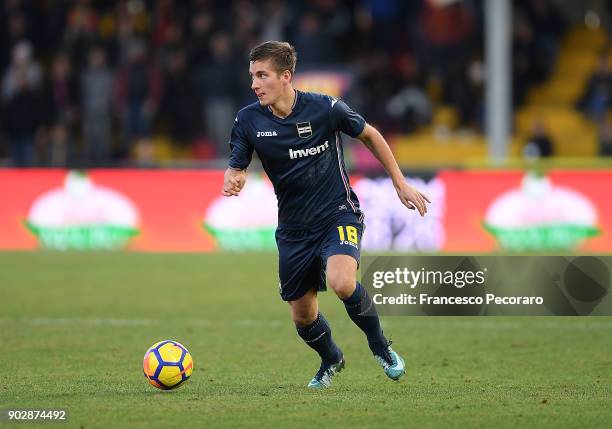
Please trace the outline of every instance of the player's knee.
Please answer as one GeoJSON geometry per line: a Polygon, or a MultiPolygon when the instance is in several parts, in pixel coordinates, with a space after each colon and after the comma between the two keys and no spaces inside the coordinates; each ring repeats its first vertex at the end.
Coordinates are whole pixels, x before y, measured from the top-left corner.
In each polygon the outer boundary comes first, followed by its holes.
{"type": "Polygon", "coordinates": [[[316,320],[318,313],[318,306],[316,289],[311,289],[303,296],[297,300],[289,302],[291,310],[291,316],[296,327],[301,328],[309,326],[316,320]]]}
{"type": "Polygon", "coordinates": [[[318,313],[309,311],[310,312],[292,312],[292,319],[294,323],[297,328],[303,328],[308,326],[312,324],[316,319],[318,313]]]}
{"type": "Polygon", "coordinates": [[[327,282],[329,286],[336,294],[340,299],[345,299],[351,296],[356,286],[356,279],[354,273],[350,272],[346,272],[338,271],[336,272],[332,271],[327,273],[327,282]]]}

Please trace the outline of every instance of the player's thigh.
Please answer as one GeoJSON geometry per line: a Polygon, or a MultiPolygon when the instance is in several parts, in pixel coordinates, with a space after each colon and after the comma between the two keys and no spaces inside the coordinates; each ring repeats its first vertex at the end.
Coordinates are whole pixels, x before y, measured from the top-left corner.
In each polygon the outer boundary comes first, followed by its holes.
{"type": "Polygon", "coordinates": [[[292,301],[288,301],[290,306],[292,319],[297,327],[303,327],[312,324],[318,315],[318,309],[317,290],[313,288],[307,291],[302,297],[292,301]]]}
{"type": "Polygon", "coordinates": [[[319,290],[325,290],[325,278],[321,274],[323,263],[319,254],[319,243],[313,240],[309,231],[288,232],[277,229],[276,239],[279,252],[279,282],[281,298],[286,301],[295,301],[299,299],[312,289],[319,290]]]}

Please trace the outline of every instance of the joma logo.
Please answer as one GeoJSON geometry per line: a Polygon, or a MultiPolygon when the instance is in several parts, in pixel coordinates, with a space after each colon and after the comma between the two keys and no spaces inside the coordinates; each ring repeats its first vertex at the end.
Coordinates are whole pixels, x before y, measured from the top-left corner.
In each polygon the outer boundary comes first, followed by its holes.
{"type": "Polygon", "coordinates": [[[257,137],[266,137],[277,136],[277,132],[275,131],[258,131],[257,133],[257,137]]]}

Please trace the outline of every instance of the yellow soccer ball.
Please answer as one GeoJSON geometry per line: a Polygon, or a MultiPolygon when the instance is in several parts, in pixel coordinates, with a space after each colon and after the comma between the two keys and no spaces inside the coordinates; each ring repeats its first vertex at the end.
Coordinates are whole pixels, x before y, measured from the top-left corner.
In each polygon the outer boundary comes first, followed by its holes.
{"type": "Polygon", "coordinates": [[[175,341],[169,340],[165,340],[157,343],[150,347],[144,355],[143,368],[144,375],[152,386],[164,390],[169,390],[177,388],[189,380],[193,370],[193,360],[191,355],[187,349],[181,344],[175,341]]]}

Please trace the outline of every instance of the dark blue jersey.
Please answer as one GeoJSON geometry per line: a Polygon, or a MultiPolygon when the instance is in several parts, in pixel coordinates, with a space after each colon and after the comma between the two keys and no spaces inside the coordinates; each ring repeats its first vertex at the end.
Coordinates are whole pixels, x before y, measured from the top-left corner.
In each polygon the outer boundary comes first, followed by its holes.
{"type": "Polygon", "coordinates": [[[251,161],[253,150],[257,152],[264,168],[274,187],[278,202],[278,219],[279,227],[294,229],[309,229],[338,214],[349,210],[361,216],[358,199],[350,186],[344,163],[340,132],[356,137],[363,131],[365,124],[363,117],[353,111],[342,101],[326,95],[296,91],[296,98],[291,114],[284,119],[274,116],[270,109],[256,102],[239,111],[233,127],[230,141],[231,153],[229,163],[230,168],[245,169],[251,161]]]}

